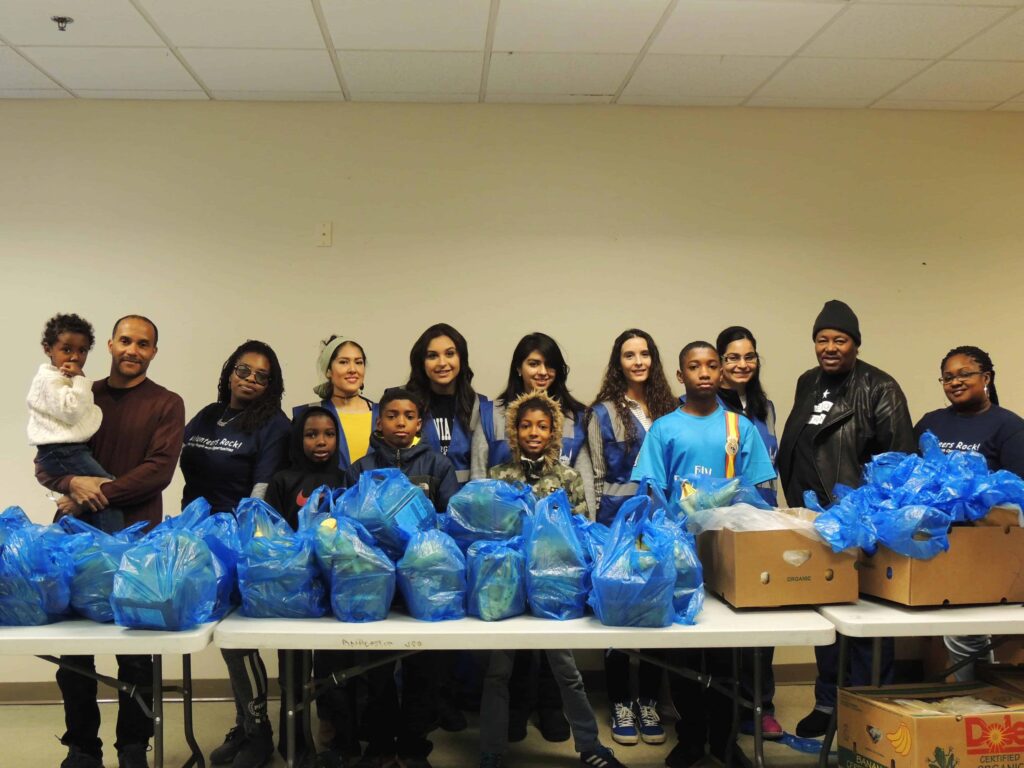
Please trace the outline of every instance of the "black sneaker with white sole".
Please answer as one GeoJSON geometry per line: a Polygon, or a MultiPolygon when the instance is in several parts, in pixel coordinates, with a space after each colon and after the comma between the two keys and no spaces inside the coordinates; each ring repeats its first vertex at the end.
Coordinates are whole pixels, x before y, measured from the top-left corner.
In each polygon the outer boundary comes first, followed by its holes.
{"type": "Polygon", "coordinates": [[[580,763],[591,768],[626,768],[626,766],[617,759],[616,759],[612,750],[603,746],[599,746],[595,751],[585,751],[580,754],[580,763]]]}

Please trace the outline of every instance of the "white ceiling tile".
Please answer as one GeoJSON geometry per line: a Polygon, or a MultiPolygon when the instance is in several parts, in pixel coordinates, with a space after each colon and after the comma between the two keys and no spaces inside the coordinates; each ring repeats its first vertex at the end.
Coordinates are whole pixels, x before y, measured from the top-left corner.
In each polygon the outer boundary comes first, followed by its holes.
{"type": "Polygon", "coordinates": [[[463,51],[484,50],[490,7],[490,0],[322,0],[322,7],[336,48],[354,50],[410,50],[463,51]]]}
{"type": "Polygon", "coordinates": [[[7,48],[0,48],[0,89],[36,89],[59,88],[53,80],[11,49],[7,48]]]}
{"type": "Polygon", "coordinates": [[[318,91],[325,92],[340,89],[329,55],[326,51],[250,49],[181,48],[180,52],[211,91],[318,91]]]}
{"type": "Polygon", "coordinates": [[[1011,98],[1024,89],[1024,63],[956,61],[941,61],[892,93],[889,98],[940,101],[1001,101],[1011,98]]]}
{"type": "Polygon", "coordinates": [[[166,48],[88,48],[66,47],[36,47],[25,49],[26,53],[44,69],[70,88],[161,90],[193,90],[197,84],[180,63],[166,48]]]}
{"type": "Polygon", "coordinates": [[[502,0],[496,26],[493,49],[504,51],[547,52],[636,53],[643,47],[668,4],[667,0],[555,0],[502,0]]]}
{"type": "Polygon", "coordinates": [[[909,100],[903,99],[884,99],[874,104],[872,108],[900,110],[934,110],[957,111],[985,111],[994,107],[999,103],[994,101],[984,102],[942,101],[909,100]]]}
{"type": "Polygon", "coordinates": [[[687,100],[695,98],[746,98],[786,59],[779,57],[700,56],[663,55],[649,54],[643,60],[624,91],[620,103],[637,103],[630,100],[643,96],[658,96],[673,100],[687,100]]]}
{"type": "Polygon", "coordinates": [[[0,99],[68,99],[73,98],[71,94],[62,89],[4,89],[0,88],[0,99]]]}
{"type": "Polygon", "coordinates": [[[0,0],[0,32],[12,45],[83,46],[101,45],[120,46],[163,46],[162,42],[150,26],[127,0],[58,0],[54,2],[41,2],[37,0],[0,0]],[[67,16],[74,19],[65,32],[60,32],[51,17],[56,15],[67,16]]]}
{"type": "Polygon", "coordinates": [[[510,94],[575,94],[598,95],[615,93],[636,58],[630,54],[495,53],[491,57],[487,92],[510,94]]]}
{"type": "Polygon", "coordinates": [[[680,106],[703,107],[731,107],[738,106],[743,103],[745,97],[716,97],[694,96],[663,96],[643,94],[630,94],[624,93],[620,98],[617,103],[621,105],[642,106],[658,106],[675,107],[680,106]]]}
{"type": "Polygon", "coordinates": [[[1006,8],[914,5],[853,5],[819,36],[802,51],[802,55],[830,57],[893,58],[934,58],[942,56],[980,31],[1006,13],[1006,8]]]}
{"type": "Polygon", "coordinates": [[[875,99],[882,96],[928,66],[931,62],[927,60],[887,59],[826,59],[801,57],[789,61],[758,93],[759,97],[811,99],[875,99]]]}
{"type": "Polygon", "coordinates": [[[369,51],[368,51],[339,51],[338,55],[344,79],[352,92],[397,93],[454,93],[477,94],[479,90],[483,56],[480,52],[369,51]]]}
{"type": "Polygon", "coordinates": [[[478,99],[478,93],[458,93],[454,94],[430,93],[397,93],[351,92],[351,98],[352,102],[392,102],[415,103],[475,103],[478,99]]]}
{"type": "Polygon", "coordinates": [[[82,89],[75,92],[80,98],[91,99],[130,100],[209,100],[202,90],[115,90],[91,89],[82,89]]]}
{"type": "Polygon", "coordinates": [[[311,3],[306,0],[143,0],[143,5],[160,28],[177,47],[303,48],[310,49],[323,48],[324,42],[311,3]]]}
{"type": "Polygon", "coordinates": [[[749,100],[745,105],[750,107],[763,108],[840,109],[858,109],[867,107],[871,101],[866,99],[849,99],[809,98],[805,99],[795,98],[777,98],[757,96],[749,100]]]}
{"type": "Polygon", "coordinates": [[[1011,60],[1024,61],[1024,10],[1020,10],[969,42],[949,57],[953,59],[997,60],[1011,60]]]}
{"type": "Polygon", "coordinates": [[[275,91],[241,91],[227,90],[225,91],[211,91],[215,100],[230,101],[270,101],[291,102],[308,101],[312,102],[321,101],[343,101],[344,97],[340,90],[332,92],[275,91]]]}
{"type": "Polygon", "coordinates": [[[567,94],[552,94],[548,93],[528,94],[489,93],[484,100],[489,103],[549,104],[610,104],[611,95],[567,94]]]}
{"type": "Polygon", "coordinates": [[[745,2],[733,0],[680,2],[652,45],[651,53],[690,54],[792,55],[846,5],[842,2],[745,2]]]}

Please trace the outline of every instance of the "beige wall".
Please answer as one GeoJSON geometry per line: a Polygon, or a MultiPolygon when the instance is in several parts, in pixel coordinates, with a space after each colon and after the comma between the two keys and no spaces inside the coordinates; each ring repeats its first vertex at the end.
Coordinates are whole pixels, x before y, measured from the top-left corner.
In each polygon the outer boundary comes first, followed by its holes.
{"type": "MultiPolygon", "coordinates": [[[[0,384],[0,505],[19,504],[41,521],[50,510],[31,474],[32,451],[24,444],[24,394],[41,354],[37,341],[45,319],[57,310],[83,313],[105,335],[113,318],[130,311],[150,314],[161,327],[160,352],[151,369],[153,378],[184,395],[189,415],[214,398],[218,367],[238,342],[261,337],[277,348],[285,368],[288,406],[310,400],[317,340],[334,331],[362,340],[369,356],[368,394],[406,379],[408,346],[427,324],[445,319],[468,336],[479,389],[491,395],[501,386],[514,342],[525,332],[542,329],[559,339],[572,367],[570,386],[582,399],[594,395],[612,338],[631,324],[652,331],[669,361],[685,341],[712,337],[728,323],[748,324],[759,337],[766,385],[785,418],[797,374],[813,364],[810,324],[825,298],[844,297],[861,316],[864,358],[895,374],[908,393],[914,418],[944,403],[936,378],[939,359],[952,345],[975,342],[994,355],[1004,404],[1024,410],[1019,330],[1024,234],[1024,115],[914,112],[721,110],[608,107],[72,102],[0,102],[0,306],[7,330],[8,372],[0,384]],[[329,219],[334,225],[334,247],[314,248],[314,226],[329,219]]],[[[0,660],[0,680],[47,679],[44,665],[0,660]]],[[[98,348],[85,370],[95,378],[104,375],[109,358],[98,348]]],[[[174,510],[181,478],[166,493],[167,509],[174,510]]]]}

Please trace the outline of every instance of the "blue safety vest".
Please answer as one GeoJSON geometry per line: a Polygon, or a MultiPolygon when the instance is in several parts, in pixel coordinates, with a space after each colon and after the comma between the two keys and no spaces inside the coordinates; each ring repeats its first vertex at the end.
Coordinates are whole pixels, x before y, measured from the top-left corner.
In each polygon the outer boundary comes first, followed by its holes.
{"type": "Polygon", "coordinates": [[[599,403],[593,407],[591,418],[595,420],[600,429],[602,457],[591,457],[595,464],[603,457],[604,467],[604,483],[601,496],[598,500],[597,521],[610,525],[619,509],[625,500],[635,495],[638,483],[630,482],[631,471],[636,462],[642,444],[648,432],[639,420],[631,413],[636,432],[636,441],[631,445],[627,445],[625,438],[625,428],[612,403],[599,403]]]}
{"type": "MultiPolygon", "coordinates": [[[[491,420],[494,416],[491,401],[484,395],[478,393],[471,415],[469,432],[465,431],[457,418],[453,419],[451,440],[448,448],[447,457],[454,466],[460,487],[470,479],[470,468],[472,433],[478,423],[483,422],[485,434],[492,434],[491,420]]],[[[441,447],[440,439],[433,421],[427,411],[424,415],[421,431],[421,438],[440,453],[441,447]]]]}
{"type": "MultiPolygon", "coordinates": [[[[292,418],[293,424],[299,416],[312,406],[319,406],[331,411],[337,421],[339,430],[338,440],[339,468],[345,471],[352,465],[347,442],[338,412],[332,400],[328,399],[323,401],[295,406],[292,412],[292,418]]],[[[362,399],[371,406],[371,433],[375,429],[379,414],[378,404],[362,396],[362,399]]]]}
{"type": "MultiPolygon", "coordinates": [[[[481,422],[484,426],[489,445],[488,462],[488,469],[512,460],[506,433],[506,412],[504,406],[489,401],[486,408],[481,403],[481,422]],[[484,418],[485,411],[490,413],[489,424],[484,418]]],[[[573,466],[586,442],[586,435],[584,414],[580,412],[571,417],[563,416],[563,434],[560,460],[564,465],[573,466]]]]}

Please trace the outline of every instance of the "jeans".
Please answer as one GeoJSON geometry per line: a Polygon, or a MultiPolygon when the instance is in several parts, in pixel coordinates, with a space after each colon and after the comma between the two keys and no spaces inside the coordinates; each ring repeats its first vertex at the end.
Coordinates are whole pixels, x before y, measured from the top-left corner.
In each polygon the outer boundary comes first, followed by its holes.
{"type": "MultiPolygon", "coordinates": [[[[509,680],[513,670],[515,651],[491,651],[484,682],[480,716],[480,735],[481,753],[498,754],[503,755],[507,749],[509,705],[509,680]]],[[[582,679],[571,650],[547,650],[543,652],[547,657],[551,671],[558,685],[564,710],[572,731],[577,752],[594,751],[600,747],[597,721],[587,696],[582,679]]]]}
{"type": "MultiPolygon", "coordinates": [[[[113,480],[114,476],[105,470],[92,455],[87,445],[83,443],[38,445],[35,461],[39,467],[52,476],[77,476],[104,477],[113,480]]],[[[92,525],[106,532],[121,530],[124,526],[123,513],[118,509],[109,507],[96,513],[83,513],[80,518],[92,525]],[[120,523],[116,528],[110,527],[116,524],[119,519],[120,523]]]]}
{"type": "Polygon", "coordinates": [[[509,709],[525,721],[533,710],[562,709],[562,700],[558,685],[552,673],[548,657],[542,651],[535,664],[535,650],[516,650],[514,654],[513,672],[509,680],[509,709]]]}
{"type": "Polygon", "coordinates": [[[267,675],[265,666],[257,650],[245,649],[222,649],[221,653],[227,667],[236,709],[235,725],[250,735],[269,725],[267,714],[267,675]]]}
{"type": "MultiPolygon", "coordinates": [[[[967,636],[944,636],[944,643],[948,652],[948,659],[951,666],[960,662],[985,648],[991,641],[991,637],[987,635],[969,635],[967,636]]],[[[954,674],[956,682],[971,682],[975,680],[975,659],[958,670],[954,674]]],[[[992,662],[993,655],[990,650],[988,653],[981,656],[980,660],[992,662]]]]}
{"type": "MultiPolygon", "coordinates": [[[[76,747],[102,761],[102,742],[99,737],[100,713],[97,701],[97,681],[62,667],[56,672],[56,679],[63,696],[66,730],[61,739],[63,745],[76,747]]],[[[135,699],[119,691],[115,749],[137,744],[147,744],[153,733],[153,721],[143,711],[135,699]]],[[[118,680],[145,688],[151,688],[153,681],[152,657],[118,655],[118,680]]],[[[73,664],[87,671],[95,671],[94,656],[62,656],[61,661],[73,664]]],[[[146,692],[141,695],[148,708],[152,709],[152,693],[146,692]]]]}
{"type": "MultiPolygon", "coordinates": [[[[838,641],[828,646],[816,646],[815,651],[818,673],[814,688],[815,698],[815,709],[831,713],[836,705],[837,697],[837,683],[839,658],[838,641]]],[[[869,685],[871,681],[872,651],[873,640],[869,638],[847,638],[849,665],[849,675],[846,680],[846,685],[855,686],[869,685]]],[[[881,684],[892,683],[894,660],[894,640],[890,638],[881,638],[881,684]]]]}
{"type": "MultiPolygon", "coordinates": [[[[610,650],[605,653],[604,662],[607,692],[609,702],[626,704],[634,699],[630,693],[630,660],[627,654],[614,650],[610,650]]],[[[647,661],[640,661],[638,672],[638,698],[645,700],[657,700],[659,695],[663,669],[647,661]]]]}

